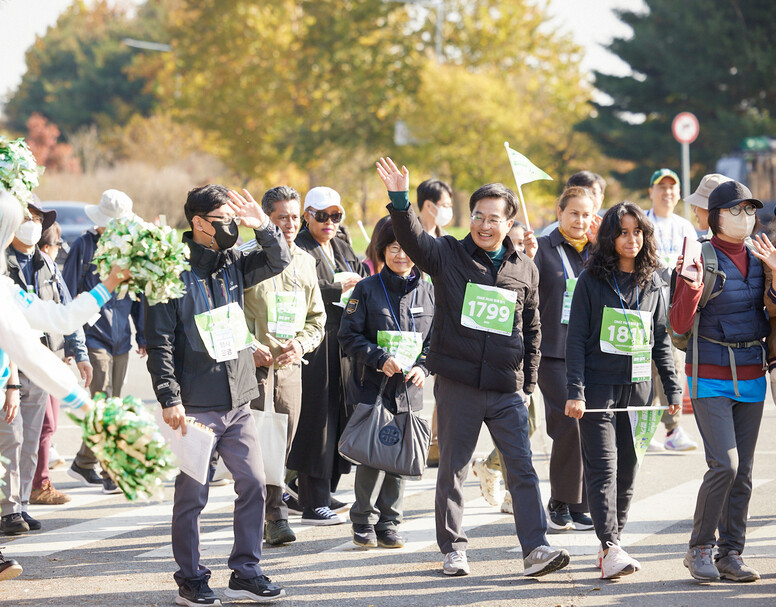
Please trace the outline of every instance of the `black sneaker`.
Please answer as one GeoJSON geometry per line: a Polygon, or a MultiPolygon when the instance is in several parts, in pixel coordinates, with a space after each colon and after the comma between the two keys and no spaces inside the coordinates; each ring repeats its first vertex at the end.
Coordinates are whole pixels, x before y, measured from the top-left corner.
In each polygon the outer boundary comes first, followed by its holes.
{"type": "Polygon", "coordinates": [[[0,551],[0,581],[5,580],[12,579],[20,575],[23,571],[22,567],[18,563],[18,562],[12,559],[5,559],[0,551]]]}
{"type": "Polygon", "coordinates": [[[83,468],[79,466],[74,462],[73,462],[67,472],[70,477],[75,479],[85,486],[102,486],[102,479],[94,469],[83,468]]]}
{"type": "Polygon", "coordinates": [[[110,495],[111,494],[119,494],[123,492],[112,479],[108,477],[101,480],[102,488],[102,493],[110,495]]]}
{"type": "Polygon", "coordinates": [[[298,515],[303,515],[303,509],[298,502],[297,498],[296,498],[288,492],[284,492],[283,496],[283,500],[287,508],[289,514],[298,515]]]}
{"type": "Polygon", "coordinates": [[[369,524],[361,524],[353,523],[353,541],[355,545],[368,548],[377,547],[378,541],[374,526],[369,524]]]}
{"type": "Polygon", "coordinates": [[[41,523],[35,519],[26,512],[22,510],[21,515],[24,520],[28,525],[30,530],[41,530],[41,523]]]}
{"type": "Polygon", "coordinates": [[[221,607],[222,604],[220,600],[209,587],[207,578],[200,580],[189,580],[180,586],[178,595],[175,600],[175,604],[191,607],[202,606],[200,605],[221,607]]]}
{"type": "Polygon", "coordinates": [[[404,545],[404,540],[393,527],[385,530],[376,530],[377,542],[380,547],[391,549],[398,548],[402,548],[404,545]]]}
{"type": "Polygon", "coordinates": [[[548,505],[548,512],[549,516],[547,520],[548,528],[548,533],[560,533],[574,529],[574,522],[570,513],[568,504],[556,501],[551,499],[548,505]]]}
{"type": "Polygon", "coordinates": [[[248,579],[239,578],[235,572],[232,572],[228,587],[225,591],[226,596],[233,599],[246,599],[261,603],[273,601],[285,596],[285,590],[281,587],[272,583],[267,577],[263,575],[248,579]]]}
{"type": "Polygon", "coordinates": [[[6,535],[16,535],[31,531],[29,526],[20,513],[14,513],[0,517],[0,531],[6,535]]]}
{"type": "Polygon", "coordinates": [[[575,530],[584,531],[593,529],[593,522],[591,518],[588,513],[571,512],[570,514],[573,521],[575,530]]]}

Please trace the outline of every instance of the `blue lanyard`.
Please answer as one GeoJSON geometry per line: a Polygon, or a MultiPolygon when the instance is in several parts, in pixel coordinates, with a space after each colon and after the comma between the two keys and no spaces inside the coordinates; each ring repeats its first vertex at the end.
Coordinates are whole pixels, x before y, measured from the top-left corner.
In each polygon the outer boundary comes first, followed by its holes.
{"type": "MultiPolygon", "coordinates": [[[[391,315],[400,332],[402,331],[401,326],[394,312],[384,283],[381,274],[377,274],[383,288],[391,315]]],[[[413,333],[416,333],[416,329],[414,317],[414,313],[412,312],[416,299],[417,291],[417,287],[413,293],[412,300],[410,306],[410,315],[412,322],[413,333]]]]}
{"type": "MultiPolygon", "coordinates": [[[[625,304],[620,291],[617,279],[615,274],[613,272],[612,276],[614,280],[618,296],[620,300],[623,310],[630,309],[625,304]]],[[[639,298],[639,293],[638,284],[636,284],[636,303],[638,314],[643,327],[643,320],[640,315],[639,298]]],[[[635,337],[632,329],[628,320],[627,314],[624,314],[625,318],[634,346],[635,346],[635,337]]],[[[644,326],[643,328],[646,335],[646,331],[644,326]]]]}
{"type": "MultiPolygon", "coordinates": [[[[331,269],[333,273],[337,273],[336,266],[336,258],[334,258],[334,265],[332,265],[332,261],[328,257],[325,251],[321,245],[316,240],[316,244],[321,251],[322,255],[331,269]]],[[[352,268],[347,260],[343,256],[343,261],[344,261],[349,271],[353,272],[352,268]]],[[[334,255],[334,250],[332,246],[332,252],[334,255]]]]}
{"type": "MultiPolygon", "coordinates": [[[[212,309],[211,304],[211,299],[209,296],[209,286],[206,291],[202,284],[204,281],[207,287],[206,279],[202,279],[202,281],[195,276],[195,280],[204,298],[209,311],[212,309]]],[[[220,281],[222,289],[222,294],[226,300],[228,304],[232,303],[231,298],[229,291],[226,287],[224,279],[216,278],[220,281]]],[[[213,297],[213,302],[212,306],[215,306],[215,302],[213,297]]]]}

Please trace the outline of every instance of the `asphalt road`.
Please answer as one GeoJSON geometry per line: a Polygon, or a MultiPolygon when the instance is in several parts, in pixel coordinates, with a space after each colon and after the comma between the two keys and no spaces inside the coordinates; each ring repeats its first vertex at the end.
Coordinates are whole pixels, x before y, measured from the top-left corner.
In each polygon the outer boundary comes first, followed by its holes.
{"type": "MultiPolygon", "coordinates": [[[[592,531],[549,536],[551,543],[568,548],[573,558],[568,569],[539,579],[525,579],[512,517],[484,503],[473,475],[466,481],[466,523],[470,540],[468,553],[472,574],[454,579],[441,574],[441,556],[435,544],[433,509],[436,469],[429,469],[421,481],[407,483],[403,532],[409,542],[403,550],[359,550],[352,544],[349,525],[319,528],[302,526],[298,517],[291,520],[299,541],[286,547],[264,547],[264,572],[288,591],[283,605],[390,607],[419,606],[569,606],[628,605],[653,606],[776,605],[776,410],[768,398],[755,465],[755,488],[751,505],[745,560],[759,570],[763,579],[750,585],[725,582],[702,584],[692,580],[681,563],[689,536],[696,495],[705,467],[703,452],[648,454],[638,476],[635,496],[624,540],[625,548],[642,563],[642,571],[615,582],[601,580],[594,564],[597,542],[592,531]]],[[[104,496],[98,490],[77,486],[62,467],[52,472],[54,485],[74,497],[67,506],[32,506],[31,514],[42,521],[44,530],[4,540],[4,554],[20,561],[25,570],[20,578],[0,583],[0,604],[11,606],[58,606],[171,605],[176,595],[169,532],[171,487],[167,488],[168,502],[131,504],[121,496],[104,496]]],[[[203,561],[213,570],[211,585],[217,594],[227,585],[229,574],[226,562],[230,550],[233,490],[231,485],[211,489],[211,500],[201,519],[203,561]]],[[[133,354],[125,394],[153,399],[144,363],[133,354]]],[[[533,438],[534,461],[547,499],[549,440],[541,430],[533,438]]],[[[54,442],[69,461],[79,445],[75,428],[65,418],[54,442]]],[[[352,496],[353,474],[344,478],[336,497],[344,501],[352,496]]],[[[483,431],[476,453],[485,456],[491,449],[490,437],[483,431]]],[[[682,424],[697,440],[698,434],[693,416],[686,416],[682,424]]],[[[430,401],[423,413],[431,416],[430,401]]]]}

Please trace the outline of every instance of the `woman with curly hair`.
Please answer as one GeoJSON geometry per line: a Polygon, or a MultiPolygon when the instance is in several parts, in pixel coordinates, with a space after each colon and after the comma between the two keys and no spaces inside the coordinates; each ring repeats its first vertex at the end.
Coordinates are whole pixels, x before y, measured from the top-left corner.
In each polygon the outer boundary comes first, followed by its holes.
{"type": "Polygon", "coordinates": [[[678,410],[682,395],[682,388],[676,378],[665,321],[667,312],[661,289],[664,284],[655,272],[658,266],[653,227],[639,207],[631,202],[622,202],[609,209],[603,219],[585,271],[580,275],[573,296],[566,343],[566,366],[568,397],[565,414],[578,419],[590,514],[600,543],[599,562],[602,578],[611,579],[640,570],[640,564],[618,545],[627,518],[638,464],[635,452],[630,418],[626,408],[649,406],[651,385],[651,361],[653,357],[665,387],[671,413],[678,410]]]}

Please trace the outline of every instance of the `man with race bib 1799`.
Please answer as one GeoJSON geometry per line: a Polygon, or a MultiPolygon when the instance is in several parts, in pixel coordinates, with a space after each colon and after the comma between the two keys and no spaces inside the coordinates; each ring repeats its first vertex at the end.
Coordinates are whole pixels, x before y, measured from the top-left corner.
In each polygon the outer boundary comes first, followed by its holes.
{"type": "Polygon", "coordinates": [[[434,326],[426,365],[435,374],[440,456],[435,508],[437,541],[444,558],[443,570],[446,575],[465,575],[470,572],[466,556],[467,537],[463,530],[463,486],[482,423],[486,423],[497,448],[502,452],[514,506],[515,524],[524,557],[524,575],[540,576],[565,567],[569,561],[568,551],[549,547],[546,537],[547,526],[536,473],[532,464],[528,428],[527,396],[535,387],[538,373],[540,336],[538,304],[538,270],[526,256],[517,252],[507,235],[517,212],[516,194],[502,184],[488,184],[478,189],[470,198],[470,233],[462,242],[449,235],[437,239],[427,234],[409,205],[409,174],[405,166],[400,171],[389,157],[377,163],[377,172],[387,187],[391,203],[388,207],[398,243],[420,269],[431,276],[435,294],[434,326]]]}
{"type": "MultiPolygon", "coordinates": [[[[661,168],[654,172],[650,180],[649,194],[652,205],[646,215],[654,227],[654,234],[660,266],[658,273],[666,285],[663,290],[666,303],[669,299],[668,287],[671,273],[682,250],[685,236],[696,241],[697,232],[691,223],[673,212],[680,199],[680,183],[677,174],[668,168],[661,168]]],[[[665,449],[681,452],[696,449],[697,445],[680,426],[681,410],[672,415],[664,413],[662,422],[666,430],[665,442],[661,442],[656,435],[649,446],[649,451],[661,451],[665,449]]],[[[653,399],[664,406],[668,405],[661,381],[653,364],[653,399]]],[[[684,368],[684,353],[672,347],[675,368],[680,384],[685,385],[684,368]]]]}

